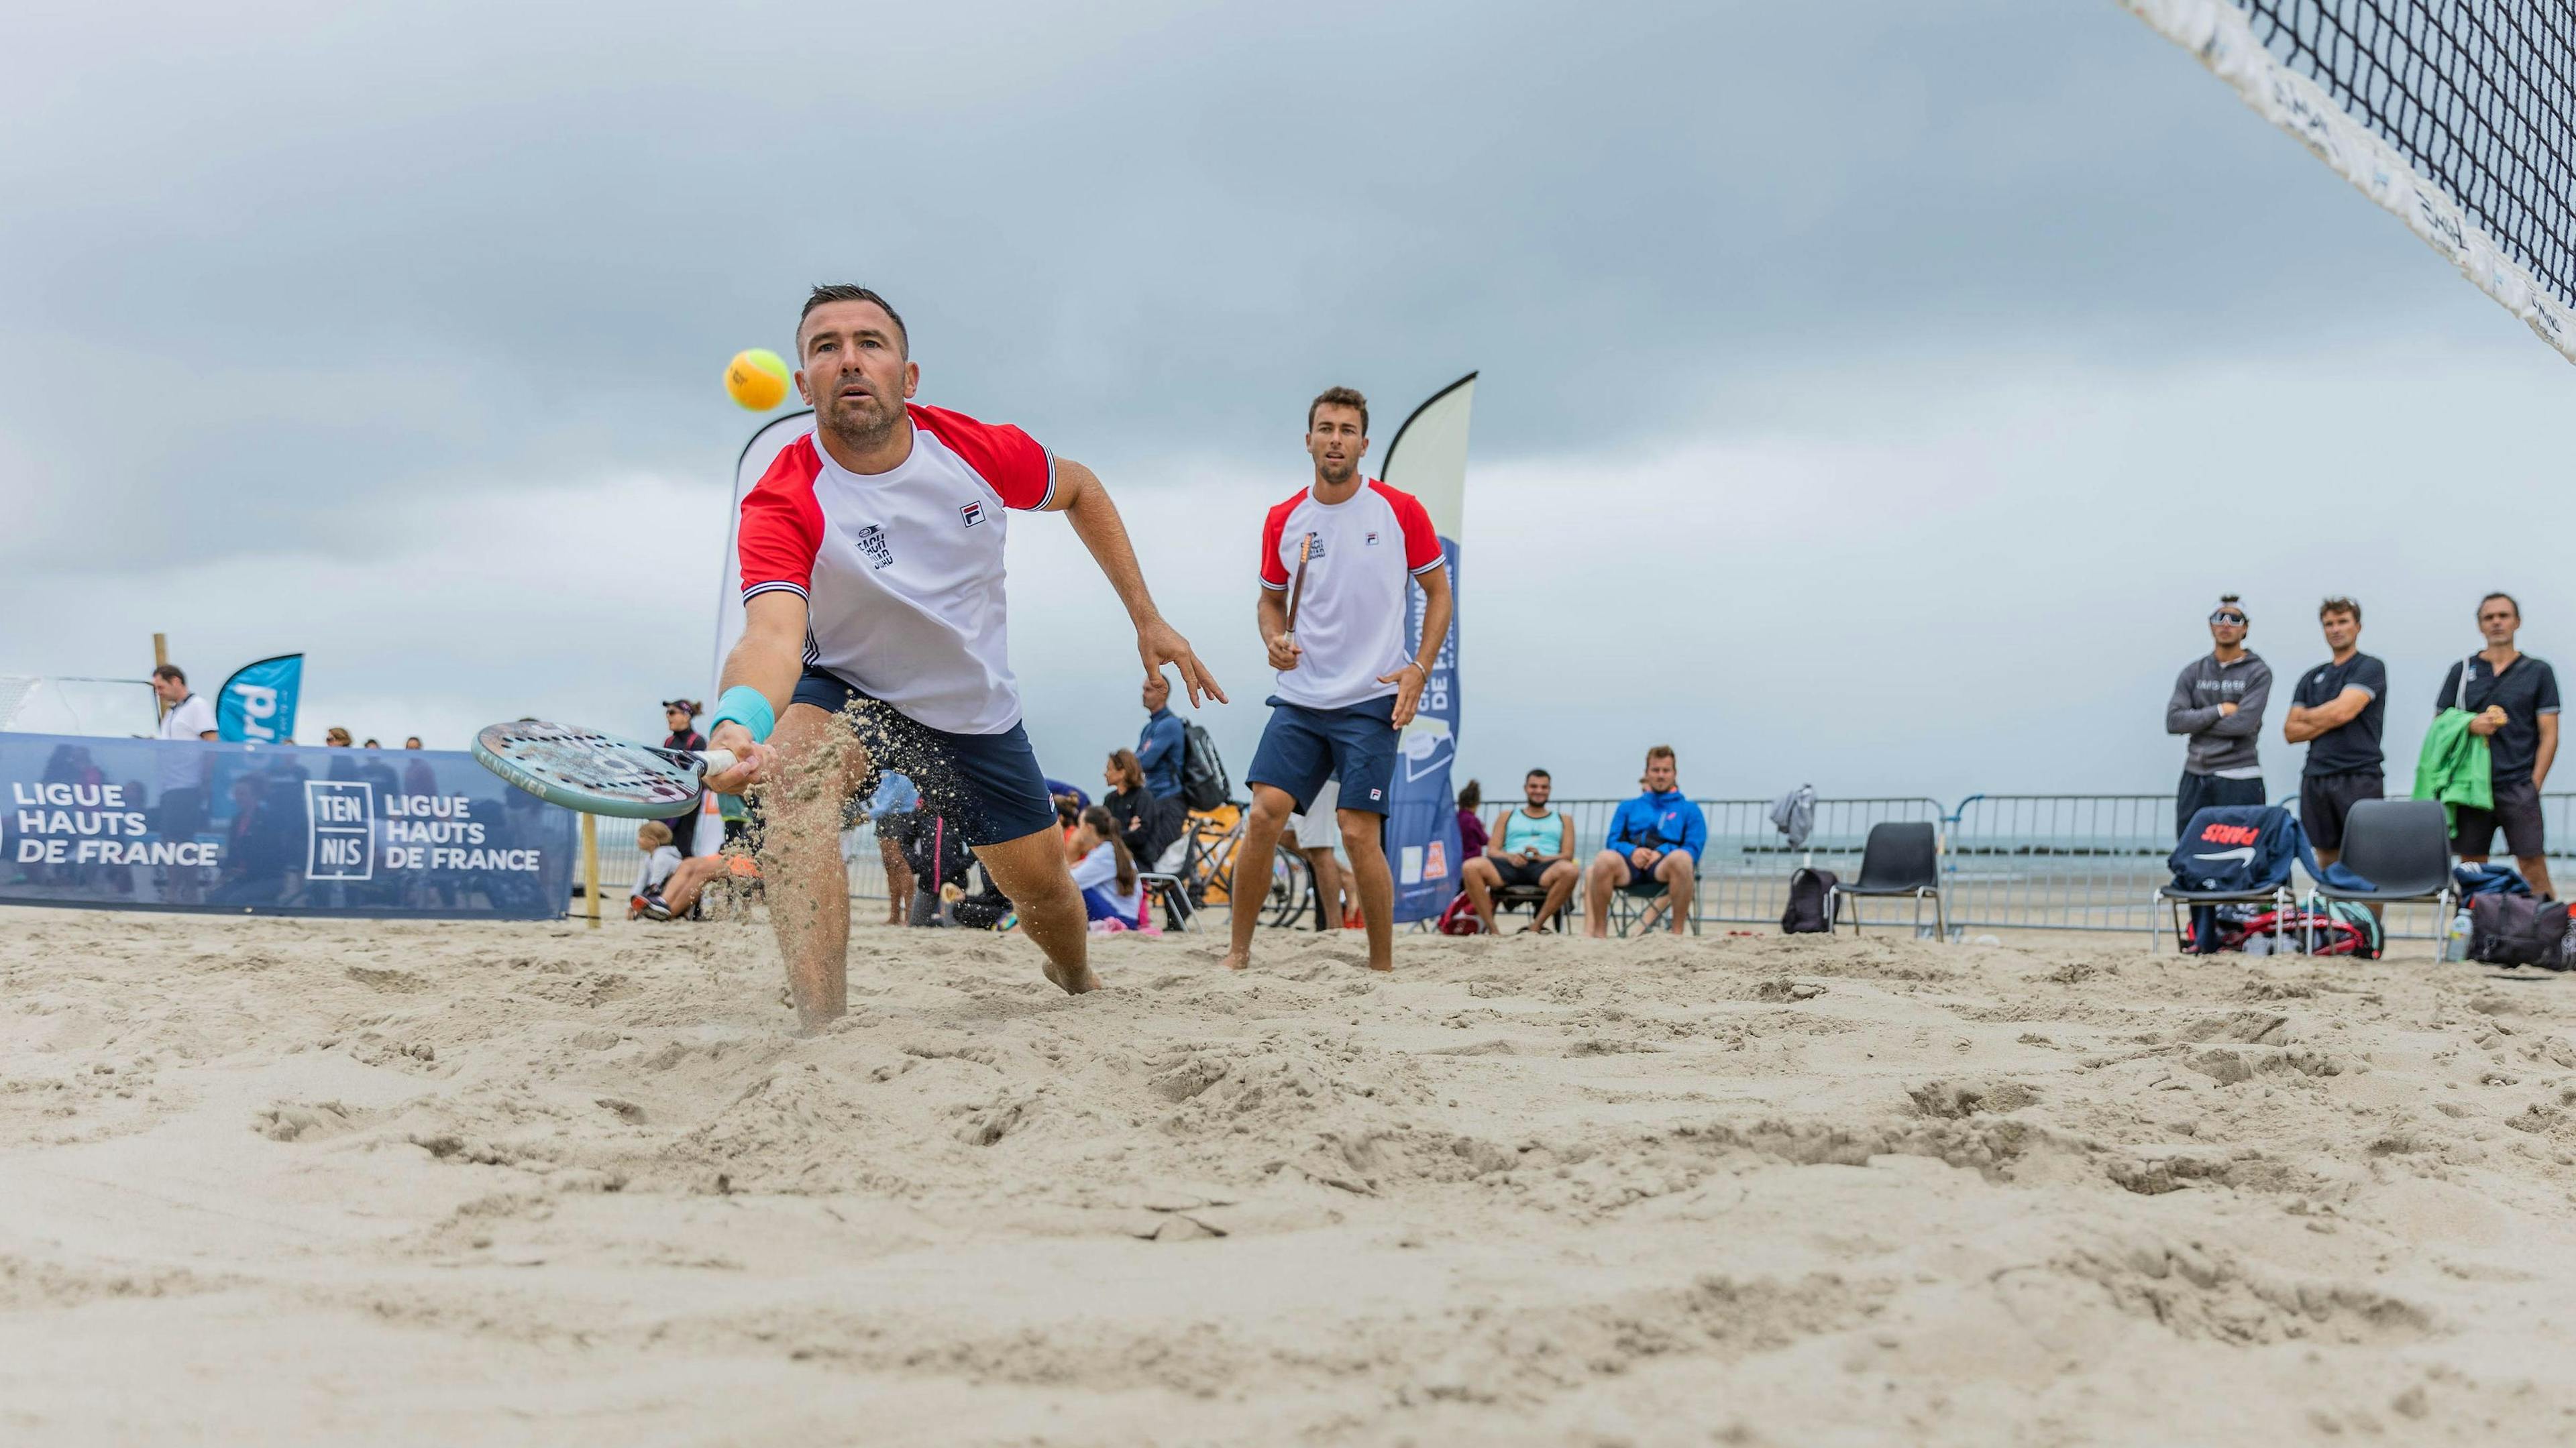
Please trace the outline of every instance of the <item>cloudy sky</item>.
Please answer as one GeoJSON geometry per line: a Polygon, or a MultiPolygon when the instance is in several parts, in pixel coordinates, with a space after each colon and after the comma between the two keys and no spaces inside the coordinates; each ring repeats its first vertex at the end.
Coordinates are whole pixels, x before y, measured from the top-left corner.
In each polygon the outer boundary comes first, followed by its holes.
{"type": "MultiPolygon", "coordinates": [[[[2247,596],[2256,646],[2286,675],[2318,659],[2316,599],[2350,591],[2393,678],[2392,773],[2405,777],[2444,662],[2473,648],[2476,594],[2516,589],[2539,655],[2576,653],[2576,587],[2556,561],[2575,374],[2417,242],[2111,1],[1923,4],[1359,4],[353,6],[259,1],[226,7],[37,3],[0,31],[0,673],[141,675],[157,629],[204,688],[259,655],[307,651],[306,739],[328,724],[459,748],[477,723],[528,713],[646,733],[662,696],[707,692],[732,459],[755,424],[717,385],[731,352],[788,342],[809,283],[862,280],[906,311],[928,401],[1019,424],[1110,480],[1163,603],[1235,693],[1207,718],[1239,773],[1262,718],[1251,577],[1261,509],[1303,483],[1303,402],[1334,382],[1371,394],[1383,442],[1415,400],[1481,368],[1464,544],[1464,767],[1492,781],[1544,762],[1570,793],[1626,791],[1644,744],[1672,741],[1698,794],[2164,790],[2180,762],[2160,710],[2222,589],[2247,596]]],[[[1138,723],[1124,617],[1059,518],[1014,527],[1014,657],[1049,770],[1085,780],[1138,723]]],[[[2277,791],[2298,769],[2277,735],[2264,749],[2277,791]]]]}

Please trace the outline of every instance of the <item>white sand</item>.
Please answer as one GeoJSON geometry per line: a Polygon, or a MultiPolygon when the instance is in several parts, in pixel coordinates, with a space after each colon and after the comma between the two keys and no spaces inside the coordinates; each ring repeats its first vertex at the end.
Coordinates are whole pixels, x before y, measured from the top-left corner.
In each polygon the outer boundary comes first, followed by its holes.
{"type": "Polygon", "coordinates": [[[955,933],[859,931],[852,1020],[815,1040],[792,1037],[765,929],[371,924],[0,910],[0,1443],[285,1444],[2004,1443],[2565,1442],[2576,1435],[2576,1012],[2561,981],[2496,982],[2477,966],[2148,960],[2135,940],[1997,947],[1716,937],[1690,943],[1400,940],[1395,979],[1366,978],[1356,938],[1268,935],[1255,973],[1228,978],[1191,944],[1124,941],[1101,950],[1111,992],[1071,1001],[1041,983],[1029,945],[955,933]]]}

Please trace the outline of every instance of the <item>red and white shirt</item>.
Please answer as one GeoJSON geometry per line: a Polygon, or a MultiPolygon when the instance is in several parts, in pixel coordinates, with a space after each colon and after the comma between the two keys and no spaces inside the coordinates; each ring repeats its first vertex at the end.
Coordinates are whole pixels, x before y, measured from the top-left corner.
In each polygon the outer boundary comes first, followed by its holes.
{"type": "Polygon", "coordinates": [[[1366,479],[1355,495],[1336,505],[1319,502],[1308,488],[1270,509],[1265,523],[1260,578],[1264,588],[1287,593],[1297,577],[1301,548],[1306,552],[1302,590],[1296,594],[1295,638],[1303,652],[1295,669],[1275,674],[1279,699],[1315,709],[1335,709],[1398,693],[1399,684],[1378,682],[1409,660],[1407,590],[1410,579],[1443,566],[1444,551],[1426,511],[1414,496],[1366,479]]]}
{"type": "Polygon", "coordinates": [[[1020,699],[1008,660],[1004,579],[1005,509],[1043,509],[1054,494],[1054,457],[1016,426],[984,424],[954,411],[909,405],[914,445],[905,461],[883,474],[855,475],[835,463],[810,433],[786,446],[742,503],[738,549],[743,600],[774,590],[794,591],[810,605],[805,659],[922,724],[951,733],[986,735],[1006,732],[1021,720],[1020,699]]]}

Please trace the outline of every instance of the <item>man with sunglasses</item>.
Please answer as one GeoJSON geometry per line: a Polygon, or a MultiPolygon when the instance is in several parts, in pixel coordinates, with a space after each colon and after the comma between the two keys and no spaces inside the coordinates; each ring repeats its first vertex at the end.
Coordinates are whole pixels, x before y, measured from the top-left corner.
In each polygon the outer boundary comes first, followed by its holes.
{"type": "Polygon", "coordinates": [[[2491,593],[2480,601],[2476,621],[2487,646],[2447,671],[2435,710],[2457,706],[2476,715],[2467,730],[2489,739],[2493,803],[2491,810],[2458,807],[2454,824],[2453,851],[2466,863],[2485,864],[2499,827],[2530,889],[2541,899],[2555,898],[2546,865],[2541,792],[2557,751],[2560,702],[2554,671],[2547,662],[2520,652],[2515,644],[2520,622],[2518,604],[2509,594],[2491,593]]]}
{"type": "Polygon", "coordinates": [[[2203,807],[2261,805],[2266,801],[2257,740],[2271,685],[2271,673],[2266,662],[2243,646],[2251,623],[2236,594],[2224,595],[2207,621],[2214,648],[2182,669],[2167,707],[2166,732],[2188,736],[2185,764],[2177,794],[2176,836],[2184,834],[2193,815],[2203,807]]]}

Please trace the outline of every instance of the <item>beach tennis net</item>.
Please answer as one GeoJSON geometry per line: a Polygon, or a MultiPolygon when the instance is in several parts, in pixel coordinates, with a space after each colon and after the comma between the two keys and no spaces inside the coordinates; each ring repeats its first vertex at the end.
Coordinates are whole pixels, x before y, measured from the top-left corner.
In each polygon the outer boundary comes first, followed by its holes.
{"type": "Polygon", "coordinates": [[[2576,88],[2576,6],[2557,0],[2125,0],[2124,4],[2235,87],[2243,99],[2407,224],[2572,361],[2576,356],[2576,88]]]}

